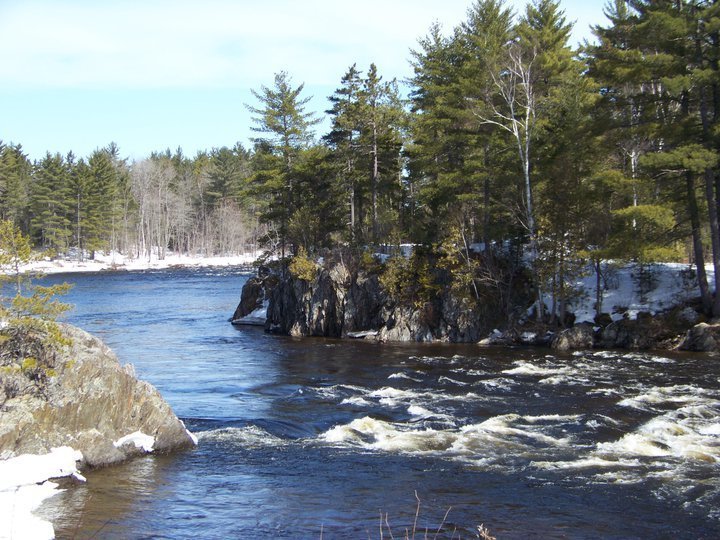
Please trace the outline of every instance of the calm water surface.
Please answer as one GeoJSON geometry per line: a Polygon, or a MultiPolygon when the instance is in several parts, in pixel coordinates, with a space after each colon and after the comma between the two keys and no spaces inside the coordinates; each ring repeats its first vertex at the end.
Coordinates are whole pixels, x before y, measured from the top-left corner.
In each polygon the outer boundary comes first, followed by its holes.
{"type": "Polygon", "coordinates": [[[716,359],[699,356],[596,352],[562,356],[543,350],[491,350],[470,346],[432,345],[396,345],[316,339],[297,340],[266,335],[258,328],[233,328],[228,322],[247,276],[225,269],[54,276],[46,281],[75,283],[68,300],[77,306],[68,320],[104,339],[143,378],[155,384],[201,442],[197,449],[168,456],[149,456],[118,467],[89,472],[87,484],[72,486],[46,504],[40,512],[53,520],[58,538],[321,538],[364,538],[379,538],[380,514],[384,513],[397,539],[414,523],[416,491],[422,503],[418,526],[432,538],[450,509],[439,538],[474,538],[476,525],[484,523],[500,538],[720,538],[720,367],[716,359]]]}

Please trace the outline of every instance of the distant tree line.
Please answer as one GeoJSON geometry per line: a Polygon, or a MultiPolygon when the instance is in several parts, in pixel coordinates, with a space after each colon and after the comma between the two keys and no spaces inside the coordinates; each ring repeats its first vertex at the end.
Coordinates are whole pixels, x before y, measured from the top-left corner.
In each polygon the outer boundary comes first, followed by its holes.
{"type": "Polygon", "coordinates": [[[94,151],[86,160],[72,155],[49,154],[34,163],[30,162],[20,146],[0,144],[0,217],[13,222],[41,248],[62,254],[72,253],[80,257],[92,257],[96,251],[113,250],[135,256],[163,258],[167,249],[181,253],[211,255],[256,251],[266,227],[259,223],[259,211],[254,200],[244,196],[251,171],[251,153],[240,147],[214,149],[188,159],[181,151],[156,153],[141,161],[130,163],[120,157],[115,144],[94,151]]]}
{"type": "Polygon", "coordinates": [[[427,245],[465,262],[470,289],[482,273],[472,247],[490,252],[500,246],[518,246],[530,261],[539,291],[551,292],[550,317],[560,316],[573,293],[571,281],[591,261],[600,285],[605,261],[616,258],[644,263],[661,260],[713,261],[716,283],[708,283],[703,264],[695,264],[700,296],[706,313],[720,316],[720,296],[711,294],[720,281],[720,178],[718,167],[720,104],[720,6],[714,1],[613,0],[605,7],[609,24],[593,28],[597,41],[574,50],[569,44],[571,28],[557,0],[534,0],[518,18],[499,0],[474,0],[464,22],[447,33],[435,24],[412,53],[413,74],[406,97],[395,80],[384,80],[376,66],[350,66],[329,98],[330,131],[317,140],[313,128],[319,120],[306,110],[308,98],[285,71],[276,75],[272,84],[255,91],[253,148],[220,148],[190,158],[169,151],[129,165],[113,146],[95,151],[87,160],[54,154],[31,164],[18,146],[3,146],[0,153],[0,217],[14,221],[40,245],[63,251],[72,247],[84,252],[110,248],[142,255],[154,250],[212,253],[243,250],[259,245],[281,256],[342,244],[359,250],[404,242],[427,245]]]}

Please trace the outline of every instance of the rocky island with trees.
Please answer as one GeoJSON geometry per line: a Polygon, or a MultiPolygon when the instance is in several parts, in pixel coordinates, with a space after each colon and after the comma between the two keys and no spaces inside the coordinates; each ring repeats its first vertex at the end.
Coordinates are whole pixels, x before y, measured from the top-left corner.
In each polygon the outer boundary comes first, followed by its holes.
{"type": "MultiPolygon", "coordinates": [[[[712,3],[611,2],[605,10],[611,24],[593,29],[597,41],[574,50],[568,44],[571,27],[556,1],[533,2],[516,22],[500,1],[475,1],[465,20],[448,35],[433,26],[412,54],[414,71],[407,101],[402,100],[396,81],[383,82],[373,64],[364,73],[352,64],[330,100],[331,129],[319,147],[311,141],[312,116],[303,109],[302,86],[293,87],[285,73],[277,74],[274,86],[258,93],[256,148],[267,154],[266,168],[252,177],[269,198],[262,219],[272,232],[275,250],[295,256],[271,277],[249,285],[269,289],[261,293],[248,291],[248,298],[270,301],[266,328],[295,335],[373,335],[381,339],[477,341],[502,327],[505,340],[555,344],[559,347],[675,347],[689,326],[720,314],[716,279],[720,279],[719,190],[716,129],[719,106],[717,7],[712,3]],[[687,261],[696,289],[691,305],[698,318],[680,306],[663,314],[645,313],[632,320],[616,316],[619,306],[603,305],[603,291],[615,266],[631,263],[637,280],[652,288],[654,263],[687,261]],[[558,337],[557,332],[574,324],[572,305],[581,295],[593,295],[595,318],[558,337]],[[594,275],[594,290],[579,290],[576,284],[584,274],[594,275]],[[401,253],[401,244],[413,245],[411,257],[401,253]]],[[[713,328],[703,324],[683,347],[704,350],[717,348],[713,328]]],[[[235,320],[261,307],[245,299],[234,316],[235,320]]]]}

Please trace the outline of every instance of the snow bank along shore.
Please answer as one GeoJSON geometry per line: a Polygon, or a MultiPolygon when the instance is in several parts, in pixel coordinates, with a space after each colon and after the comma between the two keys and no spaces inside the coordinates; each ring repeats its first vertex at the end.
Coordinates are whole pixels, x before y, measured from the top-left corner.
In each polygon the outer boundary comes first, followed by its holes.
{"type": "Polygon", "coordinates": [[[40,272],[46,274],[85,272],[95,272],[115,270],[123,270],[130,271],[163,269],[175,267],[217,267],[246,266],[253,265],[257,259],[257,254],[250,253],[228,256],[210,256],[212,257],[172,254],[168,254],[162,259],[155,257],[148,259],[147,257],[133,258],[117,253],[96,253],[94,259],[79,260],[66,258],[51,259],[47,258],[30,263],[21,267],[22,272],[40,272]]]}

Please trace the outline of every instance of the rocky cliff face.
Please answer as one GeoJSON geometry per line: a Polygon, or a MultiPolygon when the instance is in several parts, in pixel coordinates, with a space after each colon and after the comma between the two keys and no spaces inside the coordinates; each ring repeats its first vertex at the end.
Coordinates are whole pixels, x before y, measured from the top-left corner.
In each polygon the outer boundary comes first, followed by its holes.
{"type": "Polygon", "coordinates": [[[289,275],[275,281],[268,279],[253,280],[249,288],[244,288],[240,306],[249,302],[251,297],[266,296],[269,300],[266,325],[266,331],[295,336],[352,337],[369,337],[385,341],[428,341],[439,340],[459,342],[475,342],[492,330],[499,313],[490,314],[492,308],[483,309],[455,297],[448,291],[440,291],[428,302],[404,302],[393,298],[383,286],[377,272],[350,269],[342,262],[325,265],[318,269],[316,276],[311,281],[289,275]]]}
{"type": "MultiPolygon", "coordinates": [[[[685,312],[697,313],[691,308],[681,306],[656,315],[642,313],[635,319],[612,320],[608,314],[599,317],[595,324],[582,323],[564,330],[526,320],[527,326],[517,325],[507,329],[508,318],[497,305],[490,302],[472,302],[451,293],[449,286],[442,290],[430,301],[419,304],[397,301],[384,288],[377,272],[350,269],[343,263],[324,264],[312,280],[301,279],[288,274],[282,279],[269,274],[249,280],[245,286],[237,313],[246,312],[262,298],[269,300],[266,324],[266,331],[299,337],[306,336],[369,338],[385,341],[431,341],[436,340],[487,344],[548,346],[561,351],[592,348],[645,350],[677,348],[686,332],[696,323],[693,317],[688,318],[685,312]],[[500,332],[494,331],[495,327],[506,330],[500,332]]],[[[717,326],[709,327],[700,325],[692,331],[681,345],[680,349],[702,351],[720,350],[717,326]]],[[[516,281],[520,293],[509,303],[517,306],[517,313],[522,314],[530,303],[527,284],[520,279],[516,281]]]]}
{"type": "Polygon", "coordinates": [[[69,325],[61,325],[62,332],[73,341],[68,351],[55,360],[54,371],[41,386],[29,383],[27,376],[22,370],[6,365],[0,372],[0,460],[23,454],[46,454],[53,448],[67,446],[82,452],[84,465],[103,466],[122,461],[132,456],[150,451],[164,452],[194,446],[193,438],[153,386],[136,378],[131,367],[121,367],[114,353],[100,340],[85,332],[69,325]]]}

